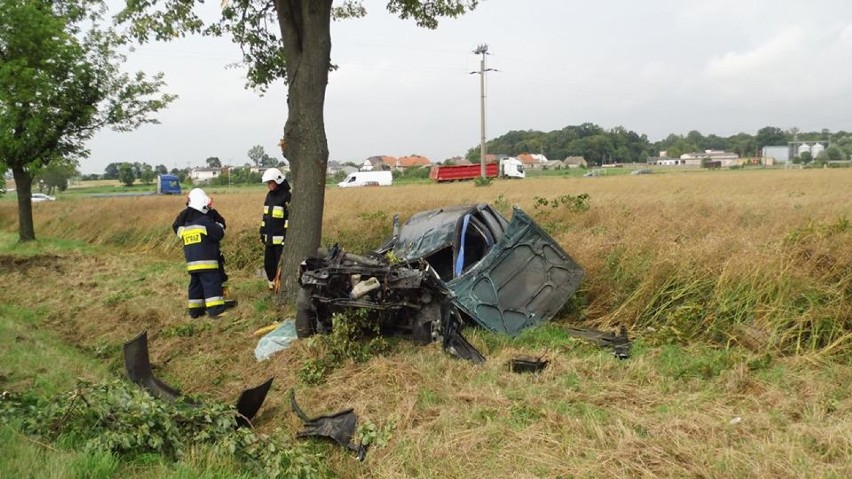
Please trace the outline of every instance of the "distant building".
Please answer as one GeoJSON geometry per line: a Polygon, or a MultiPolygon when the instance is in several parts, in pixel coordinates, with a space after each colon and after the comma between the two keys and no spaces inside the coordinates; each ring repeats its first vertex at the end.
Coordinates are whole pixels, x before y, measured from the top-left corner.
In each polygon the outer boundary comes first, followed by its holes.
{"type": "Polygon", "coordinates": [[[412,155],[398,158],[391,168],[397,170],[403,170],[407,169],[431,166],[432,162],[428,158],[421,155],[412,155]]]}
{"type": "MultiPolygon", "coordinates": [[[[810,140],[806,141],[795,141],[789,142],[786,148],[788,149],[788,157],[792,163],[792,158],[799,157],[804,153],[809,153],[813,159],[816,159],[818,155],[824,151],[830,144],[830,142],[825,140],[810,140]]],[[[781,148],[779,147],[771,147],[774,148],[781,148]]]]}
{"type": "Polygon", "coordinates": [[[533,169],[542,168],[546,164],[548,160],[545,155],[539,154],[522,153],[516,156],[517,159],[523,163],[524,167],[533,169]]]}
{"type": "Polygon", "coordinates": [[[561,161],[557,160],[548,160],[548,161],[542,164],[542,168],[545,169],[557,169],[555,170],[566,168],[565,164],[561,161]]]}
{"type": "Polygon", "coordinates": [[[790,153],[791,153],[791,149],[790,145],[777,145],[773,146],[765,146],[762,148],[761,155],[765,164],[769,165],[776,164],[785,164],[790,163],[792,159],[790,153]]]}
{"type": "Polygon", "coordinates": [[[588,164],[584,157],[580,156],[568,156],[563,160],[563,164],[568,168],[587,168],[588,164]]]}
{"type": "Polygon", "coordinates": [[[359,168],[360,171],[374,171],[387,170],[391,169],[398,159],[392,156],[382,155],[373,156],[366,159],[359,168]]]}
{"type": "Polygon", "coordinates": [[[657,157],[648,158],[648,164],[664,166],[700,167],[708,163],[710,163],[715,166],[725,167],[740,166],[742,161],[736,153],[727,152],[718,150],[706,150],[703,152],[694,152],[682,154],[679,158],[657,157]]]}
{"type": "Polygon", "coordinates": [[[222,168],[200,167],[195,167],[190,170],[190,178],[194,184],[205,184],[210,183],[214,179],[222,175],[222,168]]]}

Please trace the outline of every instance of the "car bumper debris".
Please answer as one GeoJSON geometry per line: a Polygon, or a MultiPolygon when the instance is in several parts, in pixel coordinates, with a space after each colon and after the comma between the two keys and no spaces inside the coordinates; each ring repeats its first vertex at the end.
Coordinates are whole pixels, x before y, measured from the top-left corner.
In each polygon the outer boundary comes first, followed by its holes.
{"type": "MultiPolygon", "coordinates": [[[[129,379],[159,399],[170,401],[174,401],[182,395],[180,391],[166,384],[154,376],[150,361],[147,336],[147,329],[131,340],[125,343],[123,347],[125,368],[129,379]]],[[[238,426],[250,426],[251,422],[263,403],[272,384],[273,377],[258,386],[244,390],[240,395],[236,403],[237,416],[236,421],[238,426]]]]}

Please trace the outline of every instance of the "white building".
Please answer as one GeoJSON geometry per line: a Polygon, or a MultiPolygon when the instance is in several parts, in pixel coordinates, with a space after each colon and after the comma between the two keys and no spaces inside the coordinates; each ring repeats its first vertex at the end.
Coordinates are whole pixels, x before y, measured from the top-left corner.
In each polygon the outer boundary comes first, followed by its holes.
{"type": "Polygon", "coordinates": [[[222,168],[200,167],[194,167],[190,172],[190,178],[194,184],[205,184],[222,175],[222,168]]]}
{"type": "Polygon", "coordinates": [[[721,167],[740,166],[742,162],[736,153],[727,152],[719,150],[706,150],[703,152],[685,153],[679,157],[684,162],[680,163],[686,166],[701,166],[703,162],[718,162],[721,167]]]}
{"type": "Polygon", "coordinates": [[[764,146],[761,152],[761,155],[765,164],[786,164],[790,162],[790,146],[786,145],[777,145],[775,146],[764,146]]]}

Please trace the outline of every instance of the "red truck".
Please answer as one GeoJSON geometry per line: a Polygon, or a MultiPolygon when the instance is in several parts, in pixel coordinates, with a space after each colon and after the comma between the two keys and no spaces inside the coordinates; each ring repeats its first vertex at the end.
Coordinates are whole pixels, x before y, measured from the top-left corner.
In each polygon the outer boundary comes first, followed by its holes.
{"type": "MultiPolygon", "coordinates": [[[[470,165],[436,165],[431,167],[430,174],[430,179],[439,182],[453,181],[472,180],[481,176],[481,164],[472,164],[470,165]]],[[[491,178],[501,177],[510,178],[524,178],[524,172],[521,162],[513,158],[504,158],[499,163],[486,163],[486,177],[491,178]]]]}

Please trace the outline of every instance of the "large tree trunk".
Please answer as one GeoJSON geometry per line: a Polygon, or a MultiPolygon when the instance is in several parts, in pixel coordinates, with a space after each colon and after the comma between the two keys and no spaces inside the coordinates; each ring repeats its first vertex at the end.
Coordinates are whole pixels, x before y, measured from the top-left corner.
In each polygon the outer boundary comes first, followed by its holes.
{"type": "Polygon", "coordinates": [[[286,243],[281,261],[281,289],[279,295],[279,302],[293,302],[299,288],[298,277],[300,264],[306,257],[315,255],[321,240],[328,148],[324,124],[323,110],[330,63],[330,51],[331,47],[330,28],[332,0],[276,0],[275,4],[283,40],[287,65],[288,95],[288,117],[285,125],[283,150],[290,163],[293,185],[289,225],[286,243]]]}
{"type": "Polygon", "coordinates": [[[19,221],[19,242],[34,241],[35,238],[32,210],[32,202],[31,198],[32,192],[32,177],[29,172],[20,166],[13,166],[12,169],[17,194],[19,221]]]}

